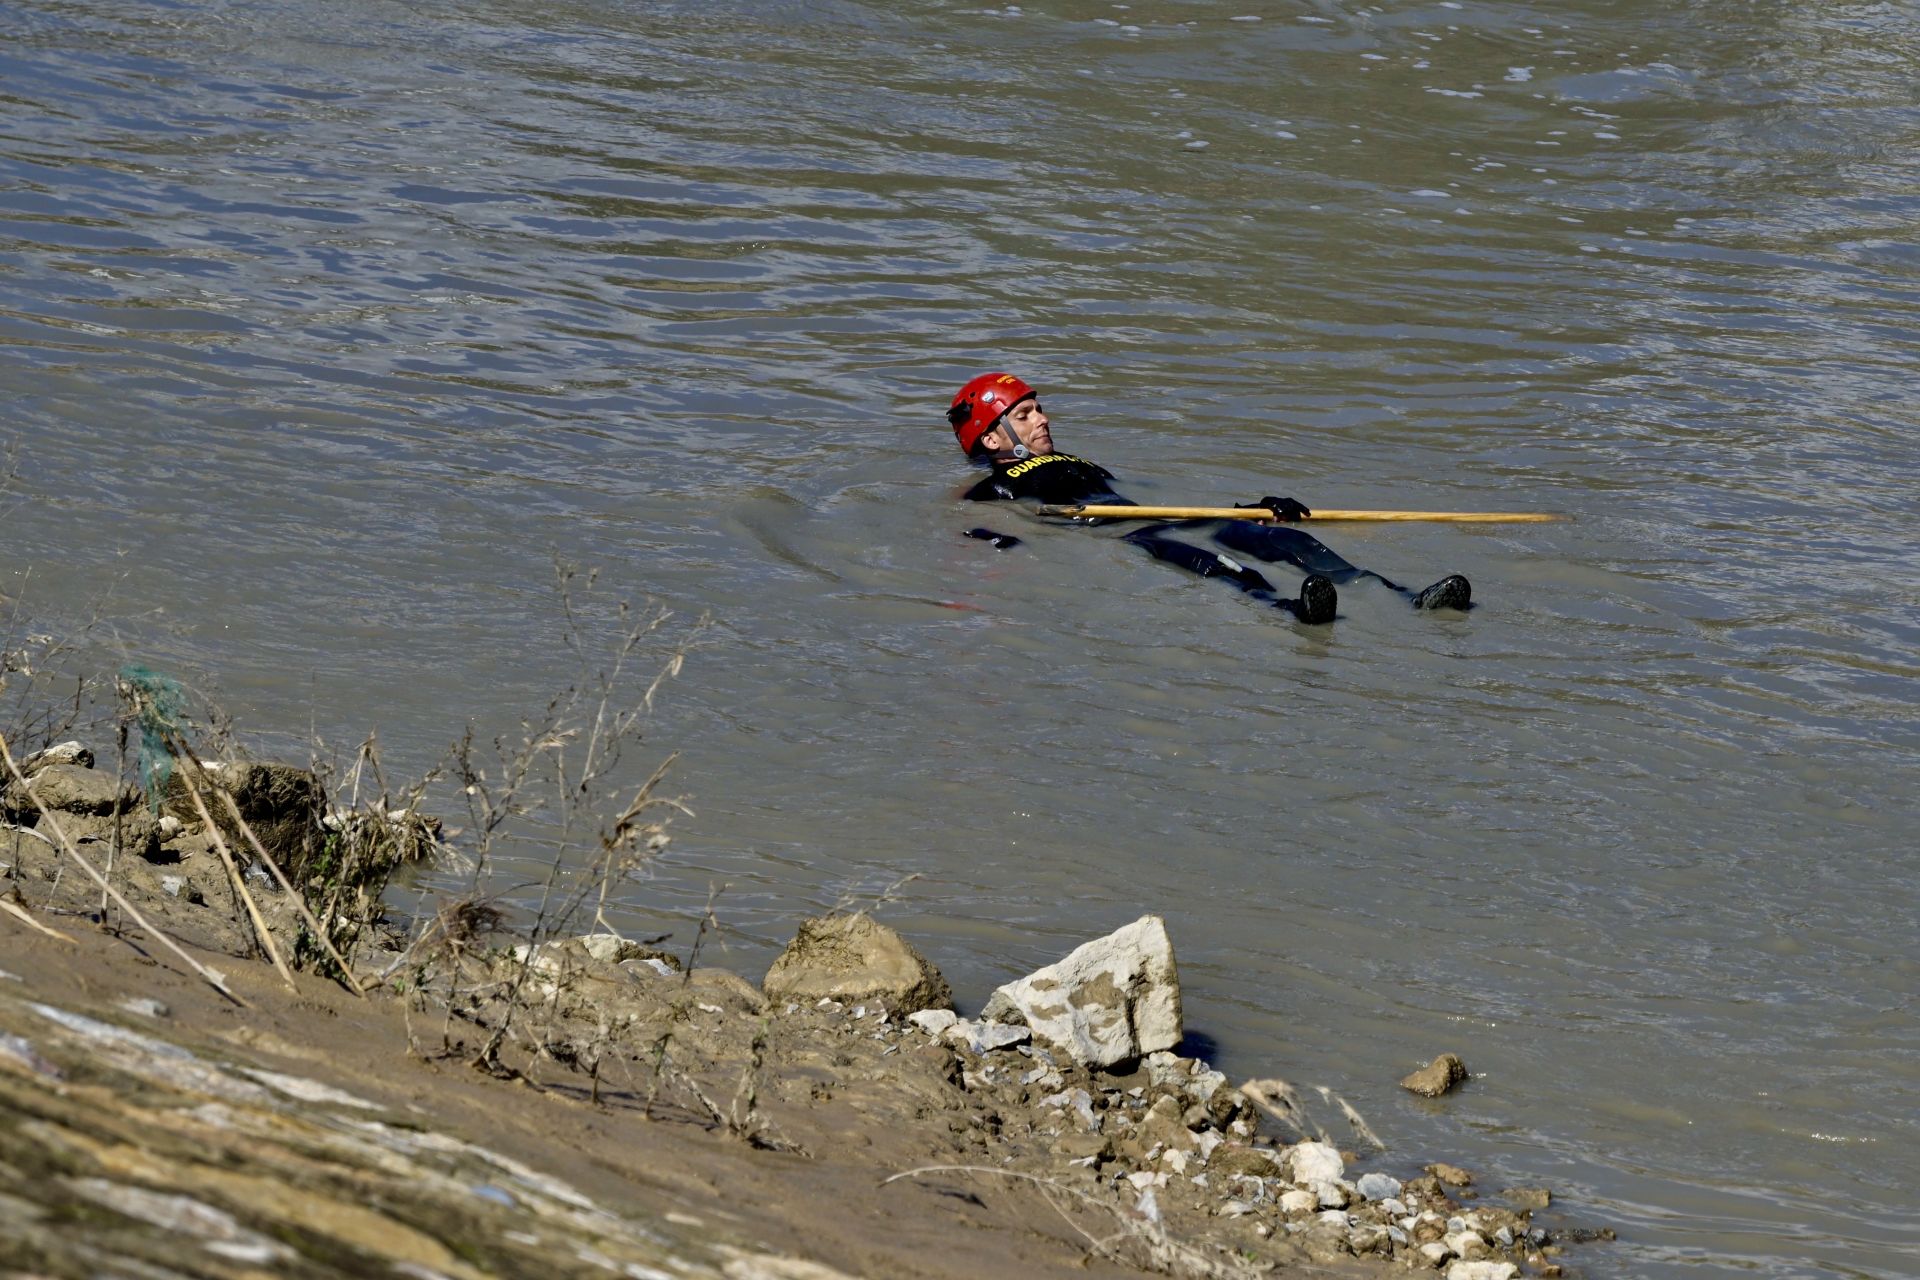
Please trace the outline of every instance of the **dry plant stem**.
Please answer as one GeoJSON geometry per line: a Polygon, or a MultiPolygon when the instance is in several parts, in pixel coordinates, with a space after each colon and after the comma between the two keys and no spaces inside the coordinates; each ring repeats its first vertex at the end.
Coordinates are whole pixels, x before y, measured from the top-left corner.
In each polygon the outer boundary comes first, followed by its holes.
{"type": "Polygon", "coordinates": [[[255,854],[270,870],[281,887],[288,895],[308,928],[338,969],[344,983],[357,996],[365,998],[366,993],[307,906],[303,895],[294,888],[277,863],[266,851],[249,824],[245,822],[232,795],[223,789],[218,792],[227,811],[255,854]]]}
{"type": "Polygon", "coordinates": [[[176,742],[171,742],[176,755],[189,762],[189,767],[180,771],[180,775],[230,878],[230,882],[241,899],[257,933],[273,964],[291,990],[298,990],[292,973],[281,953],[254,898],[247,888],[231,851],[210,813],[195,774],[204,770],[200,762],[176,742]]]}
{"type": "Polygon", "coordinates": [[[14,896],[0,897],[0,908],[42,934],[69,943],[77,943],[76,939],[67,934],[42,923],[33,917],[21,904],[14,900],[17,890],[14,896]]]}
{"type": "MultiPolygon", "coordinates": [[[[114,812],[114,826],[106,873],[107,877],[111,880],[118,856],[123,847],[123,813],[117,803],[114,812]]],[[[127,737],[126,719],[121,718],[118,726],[117,743],[116,788],[124,790],[127,737]]],[[[99,913],[103,921],[107,918],[108,899],[103,892],[99,909],[99,913]]]]}
{"type": "Polygon", "coordinates": [[[69,839],[53,814],[31,789],[4,737],[0,734],[0,758],[9,774],[32,801],[57,838],[58,847],[107,893],[137,926],[159,941],[225,997],[244,1008],[252,1008],[250,1004],[231,990],[220,977],[186,953],[169,935],[155,926],[100,874],[69,839]]]}

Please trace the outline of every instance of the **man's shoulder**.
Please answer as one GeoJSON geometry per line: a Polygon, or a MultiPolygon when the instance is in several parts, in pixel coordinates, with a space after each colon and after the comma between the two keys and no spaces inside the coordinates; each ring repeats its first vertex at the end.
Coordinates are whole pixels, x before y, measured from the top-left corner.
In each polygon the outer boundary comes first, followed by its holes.
{"type": "Polygon", "coordinates": [[[1105,482],[1115,478],[1105,468],[1075,455],[1050,453],[1016,461],[994,463],[992,474],[971,487],[964,497],[978,501],[1021,498],[1036,498],[1042,501],[1072,501],[1108,491],[1105,482]]]}

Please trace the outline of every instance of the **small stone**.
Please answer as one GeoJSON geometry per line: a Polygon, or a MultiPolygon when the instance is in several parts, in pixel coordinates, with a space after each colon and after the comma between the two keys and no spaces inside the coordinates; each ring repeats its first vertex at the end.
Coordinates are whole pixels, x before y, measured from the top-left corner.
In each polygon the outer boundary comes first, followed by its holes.
{"type": "Polygon", "coordinates": [[[1435,1163],[1425,1166],[1424,1171],[1434,1177],[1444,1185],[1452,1187],[1464,1187],[1472,1185],[1473,1179],[1471,1174],[1459,1167],[1444,1163],[1435,1163]]]}
{"type": "Polygon", "coordinates": [[[1398,1196],[1404,1187],[1400,1181],[1380,1172],[1371,1172],[1361,1176],[1357,1183],[1357,1190],[1362,1197],[1369,1201],[1386,1201],[1398,1196]]]}
{"type": "Polygon", "coordinates": [[[1443,1242],[1435,1241],[1420,1245],[1416,1252],[1429,1268],[1437,1268],[1454,1256],[1452,1250],[1443,1242]]]}
{"type": "Polygon", "coordinates": [[[1215,1210],[1216,1216],[1235,1218],[1250,1215],[1255,1211],[1252,1206],[1243,1201],[1237,1200],[1227,1200],[1215,1210]]]}
{"type": "Polygon", "coordinates": [[[909,1014],[906,1020],[930,1036],[939,1037],[944,1031],[953,1026],[959,1021],[958,1015],[950,1009],[926,1009],[909,1014]]]}
{"type": "Polygon", "coordinates": [[[1421,1096],[1440,1097],[1468,1078],[1468,1072],[1462,1060],[1455,1054],[1445,1053],[1435,1058],[1428,1066],[1405,1077],[1399,1082],[1401,1087],[1421,1096]]]}

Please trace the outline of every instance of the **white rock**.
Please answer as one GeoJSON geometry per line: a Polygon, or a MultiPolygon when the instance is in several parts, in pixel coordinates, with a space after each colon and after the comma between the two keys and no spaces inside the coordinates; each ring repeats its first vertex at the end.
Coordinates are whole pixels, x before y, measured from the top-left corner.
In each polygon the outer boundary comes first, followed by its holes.
{"type": "Polygon", "coordinates": [[[940,1033],[940,1039],[977,1055],[983,1054],[1022,1043],[1030,1039],[1032,1034],[1028,1028],[994,1022],[959,1019],[940,1033]]]}
{"type": "Polygon", "coordinates": [[[1345,1231],[1351,1224],[1349,1215],[1342,1210],[1332,1209],[1319,1213],[1315,1220],[1322,1225],[1332,1226],[1345,1231]]]}
{"type": "Polygon", "coordinates": [[[1059,962],[996,989],[981,1012],[983,1020],[1018,1014],[1038,1038],[1058,1046],[1079,1063],[1096,1067],[1110,1066],[1176,1046],[1184,1036],[1176,959],[1162,918],[1150,914],[1106,936],[1084,944],[1059,962]]]}
{"type": "Polygon", "coordinates": [[[1216,1211],[1218,1216],[1233,1218],[1248,1215],[1254,1212],[1252,1206],[1240,1200],[1226,1200],[1216,1211]]]}
{"type": "Polygon", "coordinates": [[[1451,1233],[1444,1237],[1444,1242],[1453,1253],[1464,1259],[1473,1260],[1486,1257],[1491,1251],[1488,1242],[1477,1232],[1466,1230],[1451,1233]]]}
{"type": "Polygon", "coordinates": [[[1345,1184],[1338,1181],[1318,1181],[1308,1184],[1306,1189],[1316,1197],[1316,1201],[1320,1208],[1343,1210],[1351,1203],[1351,1196],[1345,1184]]]}
{"type": "Polygon", "coordinates": [[[1310,1212],[1318,1208],[1318,1198],[1313,1192],[1301,1190],[1289,1190],[1281,1195],[1278,1202],[1282,1211],[1290,1215],[1310,1212]]]}
{"type": "Polygon", "coordinates": [[[1520,1274],[1519,1266],[1510,1262],[1474,1261],[1456,1262],[1446,1270],[1446,1280],[1512,1280],[1520,1274]]]}
{"type": "Polygon", "coordinates": [[[1210,1160],[1212,1153],[1224,1140],[1218,1132],[1211,1130],[1203,1130],[1195,1135],[1195,1149],[1200,1160],[1204,1163],[1210,1160]]]}
{"type": "Polygon", "coordinates": [[[907,1021],[920,1029],[928,1035],[937,1037],[948,1028],[953,1026],[959,1019],[957,1014],[947,1009],[927,1009],[908,1015],[907,1021]]]}
{"type": "Polygon", "coordinates": [[[1344,1172],[1344,1163],[1337,1149],[1328,1144],[1315,1142],[1302,1142],[1291,1148],[1292,1176],[1296,1185],[1308,1186],[1314,1183],[1338,1181],[1344,1172]]]}
{"type": "Polygon", "coordinates": [[[1434,1241],[1419,1246],[1418,1253],[1429,1267],[1437,1268],[1454,1256],[1453,1252],[1444,1242],[1434,1241]]]}

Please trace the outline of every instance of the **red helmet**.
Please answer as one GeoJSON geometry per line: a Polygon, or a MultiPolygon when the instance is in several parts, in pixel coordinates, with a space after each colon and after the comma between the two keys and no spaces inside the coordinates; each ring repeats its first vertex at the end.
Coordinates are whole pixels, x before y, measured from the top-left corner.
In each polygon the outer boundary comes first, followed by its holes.
{"type": "Polygon", "coordinates": [[[979,439],[1014,405],[1037,394],[1031,386],[1012,374],[997,372],[980,375],[967,382],[954,397],[948,416],[962,451],[971,454],[979,439]]]}

